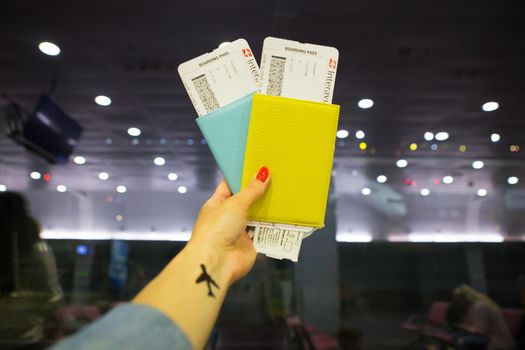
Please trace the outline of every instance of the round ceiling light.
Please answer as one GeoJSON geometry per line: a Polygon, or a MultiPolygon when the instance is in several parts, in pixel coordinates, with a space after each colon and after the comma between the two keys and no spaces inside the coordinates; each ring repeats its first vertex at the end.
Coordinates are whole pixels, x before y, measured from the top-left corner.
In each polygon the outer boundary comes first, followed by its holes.
{"type": "Polygon", "coordinates": [[[479,189],[477,192],[477,194],[479,197],[483,197],[486,196],[488,192],[486,191],[488,190],[481,188],[483,189],[479,189]]]}
{"type": "Polygon", "coordinates": [[[129,127],[127,131],[128,135],[135,137],[137,137],[141,135],[141,130],[135,127],[129,127]]]}
{"type": "Polygon", "coordinates": [[[454,178],[451,176],[445,176],[442,178],[442,182],[445,184],[450,184],[454,182],[454,178]]]}
{"type": "Polygon", "coordinates": [[[154,164],[158,166],[162,166],[165,165],[166,162],[164,158],[162,157],[157,157],[155,158],[154,159],[154,164]]]}
{"type": "Polygon", "coordinates": [[[434,138],[434,134],[431,132],[428,131],[424,133],[424,139],[427,141],[432,141],[434,138]]]}
{"type": "Polygon", "coordinates": [[[82,156],[75,156],[73,160],[75,164],[80,165],[82,165],[86,163],[86,158],[82,156]]]}
{"type": "Polygon", "coordinates": [[[448,139],[449,138],[449,134],[447,132],[441,131],[442,132],[438,132],[435,136],[435,139],[438,141],[444,141],[448,139]]]}
{"type": "Polygon", "coordinates": [[[361,191],[362,195],[367,196],[371,194],[371,189],[367,187],[363,188],[361,191]]]}
{"type": "Polygon", "coordinates": [[[487,102],[482,105],[482,110],[486,112],[491,112],[497,110],[499,107],[499,103],[494,101],[489,101],[491,102],[487,102]]]}
{"type": "Polygon", "coordinates": [[[406,167],[408,164],[407,160],[403,159],[401,159],[397,161],[396,164],[397,167],[402,168],[406,167]]]}
{"type": "Polygon", "coordinates": [[[95,99],[94,99],[97,104],[101,106],[107,106],[111,105],[112,101],[111,98],[108,97],[103,95],[98,95],[100,96],[96,96],[95,99]]]}
{"type": "Polygon", "coordinates": [[[55,56],[59,55],[61,51],[59,47],[55,44],[50,42],[41,42],[38,47],[41,52],[47,55],[54,56],[55,56]]]}
{"type": "Polygon", "coordinates": [[[482,169],[484,166],[484,162],[479,160],[477,160],[472,163],[472,167],[475,169],[482,169]]]}
{"type": "Polygon", "coordinates": [[[338,130],[336,134],[337,138],[343,139],[348,137],[349,136],[349,132],[348,131],[344,129],[339,129],[341,130],[338,130]]]}
{"type": "Polygon", "coordinates": [[[366,109],[370,108],[374,105],[374,101],[371,99],[365,98],[358,101],[358,107],[363,108],[361,109],[366,109]]]}
{"type": "Polygon", "coordinates": [[[377,182],[381,183],[385,183],[387,181],[387,177],[384,175],[379,175],[378,177],[377,175],[377,179],[376,177],[377,182]]]}

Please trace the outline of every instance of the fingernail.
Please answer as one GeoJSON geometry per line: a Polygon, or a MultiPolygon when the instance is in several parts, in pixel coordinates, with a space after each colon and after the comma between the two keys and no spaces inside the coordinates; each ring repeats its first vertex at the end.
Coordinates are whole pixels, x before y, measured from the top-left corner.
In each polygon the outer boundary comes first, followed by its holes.
{"type": "Polygon", "coordinates": [[[265,182],[269,175],[269,170],[267,166],[262,166],[264,167],[261,167],[256,176],[256,179],[264,183],[265,182]]]}

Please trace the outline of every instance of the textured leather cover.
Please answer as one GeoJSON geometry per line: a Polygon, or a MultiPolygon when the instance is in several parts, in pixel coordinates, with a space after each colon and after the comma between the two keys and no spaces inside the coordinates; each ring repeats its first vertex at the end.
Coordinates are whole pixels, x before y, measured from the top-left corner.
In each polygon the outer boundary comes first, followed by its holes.
{"type": "Polygon", "coordinates": [[[270,185],[264,196],[253,205],[249,213],[249,220],[283,223],[315,227],[323,227],[330,181],[339,112],[339,106],[288,98],[254,94],[245,155],[242,182],[242,188],[251,180],[261,166],[268,165],[272,179],[270,185]]]}
{"type": "Polygon", "coordinates": [[[245,147],[252,103],[252,93],[219,109],[197,119],[197,123],[207,142],[214,157],[230,188],[233,193],[237,193],[240,189],[243,165],[245,147]]]}

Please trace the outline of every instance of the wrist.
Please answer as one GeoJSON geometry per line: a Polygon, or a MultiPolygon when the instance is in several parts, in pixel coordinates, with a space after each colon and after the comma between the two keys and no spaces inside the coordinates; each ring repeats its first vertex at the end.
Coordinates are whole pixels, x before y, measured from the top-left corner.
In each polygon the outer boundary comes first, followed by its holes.
{"type": "Polygon", "coordinates": [[[176,256],[186,261],[187,264],[196,267],[200,270],[200,265],[204,265],[207,272],[219,285],[220,290],[221,289],[227,290],[234,281],[234,274],[227,261],[226,255],[223,251],[208,244],[202,244],[199,242],[194,242],[190,240],[181,252],[176,256]]]}

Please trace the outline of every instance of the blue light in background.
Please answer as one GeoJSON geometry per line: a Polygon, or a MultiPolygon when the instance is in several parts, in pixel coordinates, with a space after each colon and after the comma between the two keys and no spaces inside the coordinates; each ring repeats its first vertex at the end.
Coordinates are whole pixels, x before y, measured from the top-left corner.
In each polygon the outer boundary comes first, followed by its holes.
{"type": "Polygon", "coordinates": [[[78,255],[85,256],[88,254],[88,249],[87,245],[83,244],[79,244],[81,245],[77,245],[76,250],[76,252],[78,255]]]}

